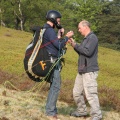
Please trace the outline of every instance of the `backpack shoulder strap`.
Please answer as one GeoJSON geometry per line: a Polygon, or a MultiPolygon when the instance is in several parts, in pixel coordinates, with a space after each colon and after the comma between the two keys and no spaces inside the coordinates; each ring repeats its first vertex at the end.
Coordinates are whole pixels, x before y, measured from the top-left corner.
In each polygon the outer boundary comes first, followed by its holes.
{"type": "Polygon", "coordinates": [[[41,29],[39,34],[39,38],[36,44],[30,57],[28,61],[28,70],[33,76],[37,76],[33,73],[32,69],[32,65],[37,55],[41,45],[43,37],[43,35],[46,29],[44,28],[42,29],[41,29]]]}

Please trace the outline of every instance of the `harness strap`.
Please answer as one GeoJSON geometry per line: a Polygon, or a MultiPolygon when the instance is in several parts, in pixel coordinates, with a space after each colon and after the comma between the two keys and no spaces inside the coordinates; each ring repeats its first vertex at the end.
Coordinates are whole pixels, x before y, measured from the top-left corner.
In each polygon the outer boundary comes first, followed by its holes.
{"type": "Polygon", "coordinates": [[[58,58],[57,58],[56,62],[51,65],[53,66],[51,66],[49,71],[46,76],[41,79],[41,82],[44,80],[48,81],[46,80],[48,79],[51,72],[54,68],[59,62],[61,60],[62,56],[58,58]]]}
{"type": "Polygon", "coordinates": [[[46,29],[44,28],[45,29],[41,29],[40,34],[40,36],[38,42],[37,42],[35,47],[31,55],[31,56],[28,61],[28,70],[30,74],[31,72],[32,76],[34,76],[36,78],[40,77],[36,75],[35,75],[32,70],[32,65],[36,57],[42,42],[43,35],[46,29]]]}

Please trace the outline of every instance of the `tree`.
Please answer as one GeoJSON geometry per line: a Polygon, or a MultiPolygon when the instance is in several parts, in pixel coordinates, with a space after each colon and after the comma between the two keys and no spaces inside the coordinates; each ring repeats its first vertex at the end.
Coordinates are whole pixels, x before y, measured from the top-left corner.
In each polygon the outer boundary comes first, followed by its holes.
{"type": "Polygon", "coordinates": [[[63,0],[59,1],[49,0],[43,1],[45,0],[38,1],[40,0],[33,0],[35,1],[27,0],[12,0],[6,1],[8,0],[2,0],[3,2],[1,4],[2,8],[4,9],[5,13],[3,16],[5,19],[5,23],[7,27],[10,27],[18,29],[23,30],[29,31],[30,26],[39,25],[43,25],[43,23],[44,23],[46,19],[45,16],[47,11],[54,8],[54,9],[58,10],[63,11],[63,0]]]}
{"type": "MultiPolygon", "coordinates": [[[[96,16],[100,14],[102,10],[103,4],[101,3],[97,0],[67,0],[66,3],[66,5],[67,9],[71,10],[70,13],[72,14],[70,15],[71,19],[75,22],[74,23],[73,25],[77,27],[78,23],[82,20],[85,19],[92,23],[92,26],[91,27],[94,32],[96,32],[99,30],[97,29],[99,24],[98,24],[99,22],[100,21],[96,19],[96,16]],[[72,10],[73,12],[71,12],[72,10]]],[[[76,38],[77,42],[78,41],[78,37],[79,38],[77,34],[76,38]]],[[[77,31],[75,32],[77,33],[77,31]]]]}
{"type": "Polygon", "coordinates": [[[25,18],[23,14],[23,12],[21,6],[22,2],[21,4],[21,0],[13,0],[15,1],[11,0],[11,3],[14,9],[15,20],[16,28],[17,30],[18,28],[19,22],[20,24],[20,28],[23,32],[24,29],[23,26],[24,28],[25,18]]]}
{"type": "Polygon", "coordinates": [[[120,25],[120,2],[119,0],[115,0],[112,2],[107,2],[107,4],[105,4],[104,8],[101,15],[97,17],[99,18],[98,19],[102,20],[101,21],[101,25],[99,26],[101,26],[98,32],[100,42],[104,43],[108,43],[112,45],[112,44],[116,44],[117,46],[116,50],[117,49],[120,49],[119,44],[120,46],[120,29],[119,31],[120,25]]]}
{"type": "Polygon", "coordinates": [[[98,33],[100,40],[100,42],[113,44],[114,43],[120,43],[120,29],[119,31],[120,26],[119,19],[120,21],[120,16],[105,15],[103,15],[99,18],[101,18],[102,25],[101,23],[100,31],[98,33]]]}
{"type": "MultiPolygon", "coordinates": [[[[10,11],[11,7],[8,2],[9,1],[3,0],[1,0],[0,3],[0,15],[1,25],[6,26],[6,25],[8,21],[7,19],[9,15],[11,10],[10,11]],[[8,8],[6,11],[7,6],[8,8]]],[[[11,21],[10,20],[10,22],[11,22],[11,21]]]]}

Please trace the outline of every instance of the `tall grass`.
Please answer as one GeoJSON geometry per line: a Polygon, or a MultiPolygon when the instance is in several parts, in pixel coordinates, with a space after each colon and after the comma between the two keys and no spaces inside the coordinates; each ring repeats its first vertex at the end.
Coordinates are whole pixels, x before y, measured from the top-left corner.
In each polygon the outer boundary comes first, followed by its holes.
{"type": "MultiPolygon", "coordinates": [[[[18,83],[22,84],[21,87],[22,87],[23,83],[25,88],[25,80],[29,79],[24,75],[26,75],[24,69],[23,62],[25,50],[32,38],[32,33],[24,32],[17,30],[1,27],[0,30],[0,70],[9,74],[12,74],[18,76],[13,79],[19,79],[17,81],[15,80],[16,81],[12,80],[15,85],[19,85],[18,83]]],[[[112,99],[112,102],[108,105],[113,104],[114,108],[118,110],[117,106],[120,105],[120,99],[119,101],[120,95],[120,52],[110,49],[102,47],[99,47],[99,49],[98,60],[100,69],[98,79],[98,84],[100,100],[101,103],[104,107],[112,99]],[[116,95],[113,97],[111,97],[111,93],[112,94],[116,95]],[[104,96],[109,96],[107,97],[109,98],[105,97],[104,96]]],[[[70,103],[73,102],[72,95],[72,89],[74,84],[74,80],[76,76],[77,72],[77,66],[78,56],[75,52],[72,47],[68,45],[67,48],[68,48],[66,54],[64,55],[65,61],[65,65],[63,65],[63,68],[61,73],[62,79],[62,88],[60,98],[61,99],[70,103]]],[[[5,81],[11,79],[11,77],[6,77],[5,81]]],[[[0,80],[2,79],[0,75],[0,80]]]]}

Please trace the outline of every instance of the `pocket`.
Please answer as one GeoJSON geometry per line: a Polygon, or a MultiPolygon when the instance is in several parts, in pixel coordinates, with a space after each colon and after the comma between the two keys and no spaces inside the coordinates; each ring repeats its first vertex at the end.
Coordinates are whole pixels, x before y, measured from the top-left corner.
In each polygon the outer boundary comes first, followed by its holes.
{"type": "Polygon", "coordinates": [[[97,86],[88,86],[88,91],[92,94],[97,94],[98,93],[97,90],[97,86]]]}
{"type": "Polygon", "coordinates": [[[86,87],[87,86],[97,87],[97,83],[96,78],[97,78],[97,74],[96,74],[93,72],[88,72],[90,73],[85,73],[85,77],[86,81],[85,79],[86,83],[86,87]]]}
{"type": "Polygon", "coordinates": [[[85,65],[81,65],[80,67],[79,65],[79,73],[85,73],[86,71],[86,66],[85,65]]]}
{"type": "Polygon", "coordinates": [[[87,71],[87,61],[85,57],[84,62],[84,64],[80,65],[79,66],[78,71],[79,69],[79,73],[86,73],[87,71]]]}

